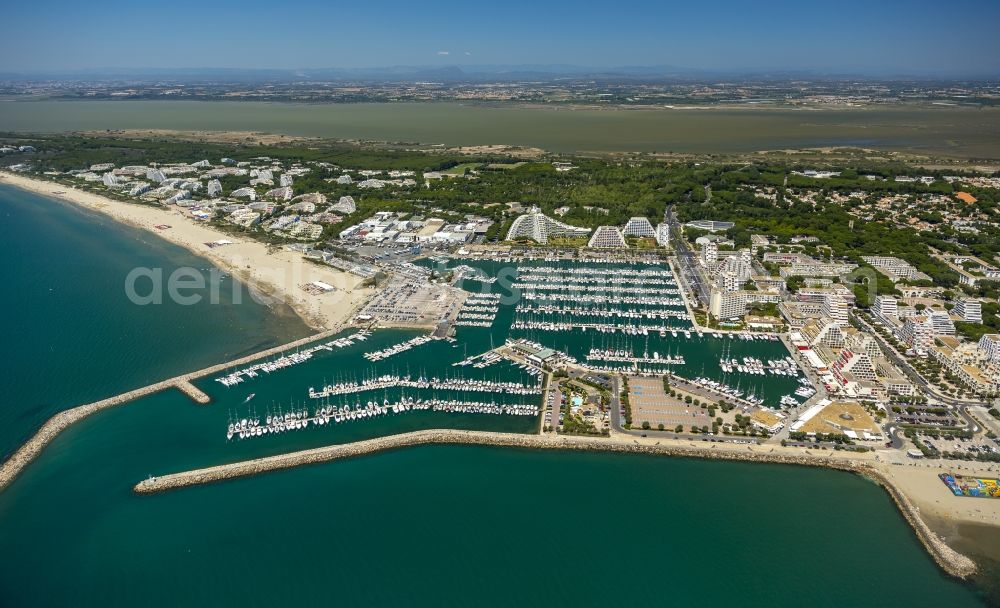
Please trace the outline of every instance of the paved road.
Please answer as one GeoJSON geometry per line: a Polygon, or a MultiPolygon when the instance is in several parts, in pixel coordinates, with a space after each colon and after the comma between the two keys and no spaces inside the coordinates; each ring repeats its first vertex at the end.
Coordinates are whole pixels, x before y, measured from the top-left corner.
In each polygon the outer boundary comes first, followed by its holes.
{"type": "Polygon", "coordinates": [[[959,416],[963,419],[969,428],[979,427],[966,410],[966,407],[982,405],[983,401],[957,399],[940,393],[935,386],[930,383],[913,368],[904,356],[900,353],[877,332],[867,320],[859,314],[855,314],[851,317],[857,320],[867,331],[873,335],[882,348],[883,353],[888,355],[899,368],[919,387],[934,399],[954,407],[959,416]]]}
{"type": "Polygon", "coordinates": [[[791,345],[786,335],[780,337],[791,355],[817,392],[811,397],[797,407],[789,408],[789,414],[784,427],[772,436],[770,442],[779,442],[784,439],[789,439],[791,423],[802,413],[823,399],[830,398],[822,381],[809,362],[804,359],[796,347],[791,345]]]}
{"type": "Polygon", "coordinates": [[[559,423],[559,413],[561,404],[559,391],[556,388],[558,384],[557,380],[550,375],[548,383],[543,395],[543,415],[542,429],[543,434],[546,423],[557,429],[559,423]],[[550,421],[546,422],[544,416],[545,413],[551,413],[550,421]],[[550,402],[550,396],[552,401],[550,402]]]}
{"type": "Polygon", "coordinates": [[[710,302],[710,292],[708,284],[700,275],[696,255],[687,244],[683,237],[680,224],[672,205],[665,212],[665,220],[668,224],[678,260],[679,271],[679,278],[688,292],[697,296],[704,307],[708,307],[710,302]]]}
{"type": "Polygon", "coordinates": [[[1000,421],[989,414],[987,406],[977,405],[969,408],[970,412],[986,429],[990,430],[1000,437],[1000,421]]]}
{"type": "Polygon", "coordinates": [[[620,389],[621,391],[620,378],[617,374],[612,376],[612,383],[610,401],[609,407],[610,411],[611,428],[616,431],[621,432],[626,432],[622,425],[624,421],[621,412],[620,389]]]}

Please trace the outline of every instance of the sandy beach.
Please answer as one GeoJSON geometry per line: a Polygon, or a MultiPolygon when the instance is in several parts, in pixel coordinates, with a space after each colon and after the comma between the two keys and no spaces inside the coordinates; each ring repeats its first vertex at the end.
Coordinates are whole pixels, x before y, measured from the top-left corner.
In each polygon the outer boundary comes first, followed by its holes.
{"type": "MultiPolygon", "coordinates": [[[[880,471],[926,515],[928,521],[947,521],[954,524],[970,523],[1000,526],[1000,500],[954,496],[938,477],[938,473],[948,473],[995,478],[1000,478],[1000,464],[942,460],[914,460],[895,450],[882,449],[864,453],[784,447],[777,445],[742,446],[731,444],[714,444],[713,449],[728,451],[745,451],[790,456],[810,456],[832,460],[844,460],[871,465],[880,471]]],[[[629,436],[618,436],[646,445],[667,444],[673,441],[651,438],[633,438],[629,436]]],[[[692,448],[702,447],[696,442],[679,442],[692,448]]]]}
{"type": "MultiPolygon", "coordinates": [[[[310,326],[319,331],[334,329],[348,321],[372,292],[360,287],[361,278],[305,260],[300,254],[243,237],[229,235],[188,217],[182,209],[121,202],[97,194],[15,174],[0,173],[0,183],[75,204],[123,223],[147,231],[206,258],[252,287],[288,304],[310,326]],[[318,280],[337,287],[332,293],[310,294],[301,285],[318,280]],[[205,245],[223,238],[233,243],[215,248],[205,245]]],[[[434,441],[497,441],[502,445],[549,448],[567,445],[622,451],[636,449],[682,456],[797,463],[867,472],[906,498],[899,509],[918,518],[945,542],[952,541],[959,526],[972,525],[1000,529],[1000,500],[953,496],[937,475],[944,472],[972,476],[1000,478],[1000,464],[936,460],[912,460],[900,451],[884,449],[863,453],[827,450],[807,450],[776,445],[744,445],[642,438],[614,433],[610,439],[515,437],[487,434],[435,431],[434,441]]],[[[211,472],[181,473],[175,477],[183,485],[282,468],[308,462],[332,459],[348,448],[341,446],[265,459],[264,463],[227,465],[211,472]]],[[[25,451],[25,457],[9,470],[8,483],[52,437],[37,438],[38,445],[25,451]]],[[[56,426],[52,436],[73,422],[56,426]]],[[[930,548],[941,555],[945,550],[930,548]]],[[[926,545],[940,542],[932,538],[926,545]]]]}
{"type": "Polygon", "coordinates": [[[921,516],[930,523],[939,521],[954,525],[968,523],[1000,527],[1000,499],[992,499],[961,497],[953,495],[938,477],[941,472],[973,477],[1000,478],[1000,464],[935,460],[902,462],[895,464],[886,463],[883,458],[880,468],[899,489],[908,495],[921,512],[921,516]]]}
{"type": "Polygon", "coordinates": [[[93,193],[17,174],[0,172],[0,182],[52,198],[60,199],[99,213],[125,224],[145,230],[210,260],[222,270],[231,274],[263,295],[273,297],[286,303],[311,327],[319,331],[333,328],[347,322],[371,291],[360,287],[361,278],[328,266],[312,263],[296,252],[270,246],[249,238],[229,235],[187,216],[182,209],[122,202],[93,193]],[[334,286],[336,291],[318,294],[307,293],[301,286],[314,281],[320,281],[334,286]],[[205,244],[227,238],[231,244],[213,248],[205,244]]]}

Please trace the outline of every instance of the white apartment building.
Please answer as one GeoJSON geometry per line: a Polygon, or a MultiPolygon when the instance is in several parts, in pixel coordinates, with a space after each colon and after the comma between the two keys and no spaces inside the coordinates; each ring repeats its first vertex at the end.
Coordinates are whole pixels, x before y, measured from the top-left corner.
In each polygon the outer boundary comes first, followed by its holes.
{"type": "Polygon", "coordinates": [[[529,213],[517,217],[510,227],[506,240],[515,240],[523,238],[529,238],[541,244],[547,244],[549,236],[582,236],[590,234],[589,229],[572,226],[545,216],[536,208],[532,208],[529,213]]]}
{"type": "Polygon", "coordinates": [[[743,292],[726,292],[716,289],[711,292],[710,303],[710,312],[716,319],[725,320],[741,318],[746,314],[746,300],[743,292]]]}
{"type": "Polygon", "coordinates": [[[718,244],[713,241],[709,241],[702,247],[702,257],[703,261],[706,266],[714,266],[718,261],[718,244]]]}
{"type": "Polygon", "coordinates": [[[931,323],[933,330],[935,336],[954,336],[956,332],[955,326],[948,313],[941,311],[932,311],[927,316],[931,323]]]}
{"type": "Polygon", "coordinates": [[[670,233],[669,226],[666,222],[662,222],[656,226],[656,238],[658,245],[665,247],[669,245],[670,233]]]}
{"type": "Polygon", "coordinates": [[[895,297],[884,295],[877,296],[873,307],[873,311],[876,316],[886,321],[898,316],[898,302],[895,297]]]}
{"type": "Polygon", "coordinates": [[[934,340],[933,325],[927,317],[918,315],[907,318],[900,330],[900,340],[913,349],[926,351],[932,345],[934,340]]]}
{"type": "Polygon", "coordinates": [[[962,321],[970,323],[982,323],[982,309],[981,302],[974,299],[969,298],[958,300],[952,312],[955,316],[958,316],[962,321]]]}
{"type": "Polygon", "coordinates": [[[828,295],[825,299],[821,310],[821,314],[835,323],[843,327],[849,325],[849,305],[845,300],[835,295],[828,295]]]}
{"type": "Polygon", "coordinates": [[[733,272],[723,271],[718,274],[717,279],[717,283],[722,290],[726,292],[733,292],[740,291],[745,281],[741,280],[739,276],[733,272]]]}
{"type": "Polygon", "coordinates": [[[624,236],[645,237],[654,237],[656,234],[652,225],[646,217],[632,217],[626,224],[622,232],[623,232],[624,236]]]}
{"type": "Polygon", "coordinates": [[[913,281],[924,280],[930,280],[930,276],[919,271],[907,262],[899,258],[891,256],[862,256],[863,260],[884,274],[895,283],[902,279],[913,281]]]}
{"type": "Polygon", "coordinates": [[[338,201],[331,208],[332,211],[348,214],[354,213],[356,210],[356,203],[352,196],[341,196],[338,201]]]}
{"type": "Polygon", "coordinates": [[[621,230],[614,226],[599,226],[595,231],[587,245],[591,248],[626,248],[627,246],[621,230]]]}
{"type": "Polygon", "coordinates": [[[877,379],[873,362],[867,353],[858,353],[845,348],[841,351],[840,356],[836,362],[831,366],[831,370],[841,383],[845,385],[848,381],[855,380],[861,380],[873,382],[877,379]]]}
{"type": "Polygon", "coordinates": [[[991,362],[1000,363],[1000,334],[987,334],[982,336],[978,344],[978,351],[987,361],[991,362]]]}
{"type": "Polygon", "coordinates": [[[821,323],[814,320],[805,323],[800,332],[804,339],[813,347],[822,345],[834,349],[843,348],[846,344],[844,331],[841,326],[836,323],[832,322],[821,323]]]}
{"type": "Polygon", "coordinates": [[[222,195],[222,187],[221,182],[217,179],[213,179],[208,182],[207,189],[207,195],[213,198],[222,195]]]}

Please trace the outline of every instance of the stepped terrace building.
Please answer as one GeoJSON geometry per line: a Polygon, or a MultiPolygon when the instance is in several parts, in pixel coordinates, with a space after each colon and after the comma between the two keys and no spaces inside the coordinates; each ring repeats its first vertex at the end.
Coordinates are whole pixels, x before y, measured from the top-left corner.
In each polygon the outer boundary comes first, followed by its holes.
{"type": "Polygon", "coordinates": [[[840,325],[832,321],[821,322],[816,320],[812,320],[805,323],[801,330],[802,337],[813,347],[822,345],[832,349],[837,349],[844,348],[846,343],[844,330],[840,325]]]}
{"type": "Polygon", "coordinates": [[[531,239],[541,244],[547,244],[549,237],[562,236],[572,237],[577,236],[585,236],[590,234],[590,229],[575,227],[546,216],[536,208],[532,208],[531,212],[517,217],[512,224],[507,235],[507,240],[531,239]]]}
{"type": "Polygon", "coordinates": [[[601,226],[596,229],[587,246],[593,248],[626,248],[627,246],[621,230],[613,226],[601,226]]]}
{"type": "Polygon", "coordinates": [[[685,226],[701,230],[706,230],[712,232],[724,231],[734,227],[735,223],[725,221],[703,220],[695,220],[685,224],[685,226]]]}
{"type": "MultiPolygon", "coordinates": [[[[982,341],[977,345],[960,342],[957,338],[945,336],[939,339],[940,346],[935,345],[930,348],[930,354],[944,367],[955,376],[965,385],[979,395],[988,396],[995,396],[1000,394],[1000,369],[992,358],[984,352],[982,341]]],[[[992,338],[991,342],[996,343],[996,336],[984,336],[983,339],[992,338]]]]}
{"type": "Polygon", "coordinates": [[[645,237],[654,237],[656,233],[652,225],[646,217],[632,217],[626,224],[623,230],[624,236],[645,237]]]}
{"type": "Polygon", "coordinates": [[[982,336],[978,344],[978,350],[980,354],[986,361],[994,363],[1000,363],[1000,334],[987,334],[982,336]]]}

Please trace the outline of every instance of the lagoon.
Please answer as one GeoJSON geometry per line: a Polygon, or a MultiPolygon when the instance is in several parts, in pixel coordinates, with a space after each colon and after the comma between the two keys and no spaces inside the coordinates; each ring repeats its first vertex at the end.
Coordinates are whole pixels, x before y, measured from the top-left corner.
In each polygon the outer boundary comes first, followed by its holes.
{"type": "Polygon", "coordinates": [[[0,102],[0,131],[47,132],[117,129],[148,129],[265,132],[298,136],[464,146],[499,144],[536,147],[558,153],[621,152],[747,153],[752,151],[835,146],[851,146],[937,154],[965,158],[1000,158],[1000,110],[994,108],[926,107],[900,106],[892,107],[812,110],[745,108],[678,109],[660,108],[587,108],[441,102],[328,104],[192,101],[31,101],[10,99],[0,102]]]}

